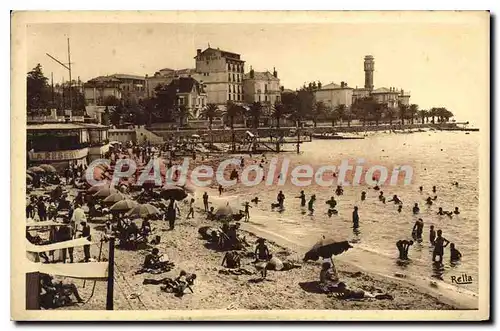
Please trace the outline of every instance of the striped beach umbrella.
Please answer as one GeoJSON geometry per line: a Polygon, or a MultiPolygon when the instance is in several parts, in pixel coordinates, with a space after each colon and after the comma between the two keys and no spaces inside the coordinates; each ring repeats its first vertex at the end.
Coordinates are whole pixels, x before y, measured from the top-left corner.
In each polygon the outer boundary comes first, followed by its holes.
{"type": "Polygon", "coordinates": [[[43,164],[38,167],[42,168],[45,172],[50,173],[57,173],[57,171],[55,167],[51,165],[47,164],[43,164]]]}

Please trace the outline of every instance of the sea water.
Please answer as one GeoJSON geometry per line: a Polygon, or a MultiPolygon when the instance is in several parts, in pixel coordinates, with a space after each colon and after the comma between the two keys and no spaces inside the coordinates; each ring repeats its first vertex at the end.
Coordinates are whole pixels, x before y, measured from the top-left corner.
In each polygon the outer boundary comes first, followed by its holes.
{"type": "MultiPolygon", "coordinates": [[[[410,165],[413,169],[412,183],[406,186],[401,180],[396,186],[384,185],[380,188],[388,200],[396,193],[403,201],[403,211],[398,213],[397,206],[390,202],[384,204],[378,200],[379,193],[366,183],[356,186],[344,186],[344,193],[341,197],[334,194],[335,187],[323,187],[313,183],[306,187],[296,187],[288,180],[283,187],[261,185],[250,188],[241,186],[237,189],[238,203],[249,200],[257,195],[263,201],[251,209],[251,224],[276,233],[305,247],[312,244],[324,235],[345,238],[355,243],[355,247],[337,258],[389,275],[400,273],[419,275],[431,279],[437,277],[446,283],[477,294],[478,288],[478,262],[479,144],[480,138],[479,133],[464,134],[464,132],[431,132],[409,134],[379,133],[371,135],[362,140],[315,140],[301,146],[301,154],[283,153],[279,158],[289,158],[292,165],[309,164],[314,166],[329,165],[339,165],[341,159],[349,159],[352,165],[356,165],[354,160],[365,159],[370,165],[379,164],[389,168],[400,165],[410,165]],[[445,238],[454,243],[463,256],[458,265],[452,265],[449,260],[449,245],[445,250],[443,268],[436,268],[432,262],[432,247],[429,241],[429,225],[434,225],[436,231],[441,229],[445,238]],[[396,242],[401,239],[411,239],[412,226],[419,217],[424,220],[423,242],[414,244],[409,251],[410,262],[403,264],[399,263],[396,242]],[[295,198],[303,188],[308,200],[312,194],[316,194],[315,211],[312,216],[300,206],[300,200],[295,198]],[[284,212],[271,211],[270,203],[275,201],[279,189],[286,195],[284,212]],[[336,197],[339,214],[329,217],[326,213],[328,206],[324,203],[332,196],[336,197]],[[352,210],[355,205],[359,207],[360,225],[359,231],[354,232],[352,228],[352,210]],[[452,217],[436,215],[439,206],[448,211],[458,207],[461,213],[452,217]],[[472,278],[471,284],[453,285],[452,276],[459,277],[464,274],[472,278]],[[425,198],[439,196],[430,209],[425,203],[425,198]],[[413,216],[412,209],[415,202],[420,205],[420,214],[413,216]],[[368,193],[364,202],[360,198],[362,190],[368,193]],[[432,193],[432,186],[436,186],[438,192],[432,193]],[[419,193],[419,186],[424,186],[423,193],[419,193]],[[459,182],[458,187],[453,186],[453,182],[459,182]]],[[[261,156],[255,159],[259,163],[261,156]]]]}

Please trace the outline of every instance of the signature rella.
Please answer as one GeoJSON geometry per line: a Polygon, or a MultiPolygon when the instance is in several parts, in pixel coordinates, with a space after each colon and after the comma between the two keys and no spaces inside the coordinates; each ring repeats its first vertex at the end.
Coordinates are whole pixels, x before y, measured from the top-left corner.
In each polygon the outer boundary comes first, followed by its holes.
{"type": "MultiPolygon", "coordinates": [[[[403,185],[411,185],[413,174],[413,168],[408,165],[396,166],[391,170],[381,165],[374,165],[365,170],[365,159],[358,159],[355,165],[351,164],[345,159],[341,161],[339,165],[324,165],[315,169],[310,165],[300,165],[290,168],[290,159],[284,158],[279,166],[277,157],[271,159],[267,170],[256,164],[245,166],[239,175],[240,183],[249,187],[258,185],[263,182],[267,186],[283,186],[289,178],[292,184],[299,187],[305,187],[313,184],[313,180],[317,185],[325,187],[336,185],[348,186],[353,185],[359,185],[363,182],[369,185],[375,185],[383,183],[393,186],[399,184],[400,175],[404,174],[403,185]],[[346,176],[349,171],[353,173],[352,181],[347,181],[346,176]]],[[[220,162],[216,169],[206,165],[197,166],[188,174],[189,170],[190,158],[184,158],[182,164],[172,166],[162,175],[161,170],[161,159],[153,158],[140,172],[136,182],[139,186],[147,182],[153,182],[160,187],[163,183],[184,185],[188,181],[195,186],[204,187],[211,185],[215,175],[216,183],[225,187],[236,185],[238,181],[234,179],[228,179],[224,177],[225,170],[232,166],[240,166],[240,159],[232,158],[220,162]]],[[[137,172],[137,165],[133,159],[121,159],[116,162],[111,182],[111,186],[116,186],[122,178],[128,178],[137,172]]],[[[86,180],[92,186],[102,184],[104,180],[97,180],[94,176],[94,169],[100,165],[110,165],[110,161],[106,159],[97,159],[90,164],[85,173],[86,180]]]]}

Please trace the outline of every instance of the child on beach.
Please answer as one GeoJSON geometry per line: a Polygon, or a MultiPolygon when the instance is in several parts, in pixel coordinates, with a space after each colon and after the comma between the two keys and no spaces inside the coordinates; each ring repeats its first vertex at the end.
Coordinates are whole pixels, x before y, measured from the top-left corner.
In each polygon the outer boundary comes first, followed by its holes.
{"type": "Polygon", "coordinates": [[[185,219],[189,219],[190,217],[190,216],[194,218],[194,205],[195,199],[193,198],[192,197],[189,203],[189,211],[187,215],[187,218],[185,219]]]}

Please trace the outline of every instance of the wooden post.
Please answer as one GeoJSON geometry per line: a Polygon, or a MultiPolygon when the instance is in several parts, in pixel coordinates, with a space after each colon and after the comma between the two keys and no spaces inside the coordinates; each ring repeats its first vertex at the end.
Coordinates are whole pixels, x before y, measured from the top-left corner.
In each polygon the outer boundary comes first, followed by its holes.
{"type": "Polygon", "coordinates": [[[40,281],[39,272],[32,272],[26,274],[26,285],[25,289],[26,293],[26,310],[40,310],[40,281]]]}
{"type": "Polygon", "coordinates": [[[113,302],[114,280],[114,255],[115,243],[115,239],[112,235],[109,240],[109,247],[108,272],[107,291],[106,310],[113,310],[113,302]]]}

